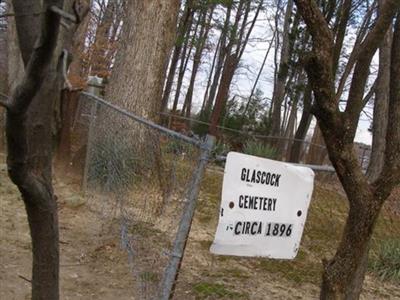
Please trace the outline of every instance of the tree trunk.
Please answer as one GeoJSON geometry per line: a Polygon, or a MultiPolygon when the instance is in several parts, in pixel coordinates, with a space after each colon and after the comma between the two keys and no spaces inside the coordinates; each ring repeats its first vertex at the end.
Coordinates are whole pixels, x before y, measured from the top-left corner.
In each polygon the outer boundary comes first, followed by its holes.
{"type": "MultiPolygon", "coordinates": [[[[380,9],[380,14],[362,43],[353,50],[356,55],[353,73],[344,112],[339,109],[337,95],[341,96],[340,85],[337,92],[335,85],[335,43],[333,34],[327,22],[315,2],[304,0],[295,0],[299,11],[302,16],[313,39],[312,51],[306,62],[306,69],[315,97],[315,104],[312,110],[317,119],[326,144],[329,156],[348,198],[350,208],[341,242],[333,259],[325,264],[321,293],[321,299],[339,299],[354,300],[360,297],[361,289],[365,274],[368,249],[375,223],[383,204],[390,194],[394,187],[400,183],[400,107],[400,87],[398,83],[400,79],[400,2],[396,0],[386,0],[380,9]],[[381,44],[387,31],[395,19],[395,27],[391,55],[389,102],[389,119],[386,137],[385,159],[383,169],[377,180],[370,184],[363,172],[354,149],[354,140],[361,112],[363,108],[365,88],[370,72],[370,65],[376,51],[381,44]]],[[[341,81],[345,79],[342,74],[341,81]]]]}
{"type": "MultiPolygon", "coordinates": [[[[370,162],[368,167],[367,174],[371,182],[375,180],[379,175],[383,167],[384,161],[385,144],[386,130],[388,119],[389,88],[390,78],[390,58],[392,34],[392,30],[391,26],[385,36],[384,41],[379,51],[379,66],[374,105],[372,135],[372,144],[370,162]]],[[[384,0],[380,0],[381,4],[384,0]]]]}
{"type": "Polygon", "coordinates": [[[143,117],[156,121],[159,119],[158,114],[160,110],[165,67],[175,38],[177,16],[179,8],[179,0],[167,0],[169,1],[156,0],[144,1],[134,0],[127,2],[126,10],[120,47],[116,57],[115,67],[111,76],[110,83],[106,90],[107,99],[143,117]]]}
{"type": "Polygon", "coordinates": [[[192,18],[194,12],[192,6],[192,1],[188,0],[186,4],[183,14],[179,22],[177,33],[177,36],[174,49],[171,60],[167,77],[163,93],[161,104],[161,112],[167,112],[168,103],[175,74],[177,65],[181,54],[182,48],[183,43],[182,42],[185,34],[190,26],[191,26],[192,18]]]}
{"type": "Polygon", "coordinates": [[[214,101],[215,95],[217,90],[218,84],[220,81],[221,74],[224,64],[226,58],[228,53],[226,47],[226,41],[229,31],[230,17],[232,8],[232,4],[229,2],[225,19],[224,26],[221,33],[219,51],[217,60],[215,68],[215,71],[212,83],[210,87],[208,97],[205,102],[204,111],[204,115],[208,117],[210,115],[214,101]]]}
{"type": "Polygon", "coordinates": [[[181,62],[179,70],[177,83],[173,105],[172,112],[175,113],[177,109],[178,103],[180,96],[184,77],[191,54],[195,42],[197,30],[201,22],[200,18],[199,16],[198,22],[197,20],[194,30],[193,35],[190,39],[190,36],[191,28],[188,28],[188,30],[184,47],[182,53],[181,58],[181,62]],[[187,49],[188,45],[190,47],[187,49]]]}
{"type": "Polygon", "coordinates": [[[258,84],[258,82],[263,70],[270,51],[272,47],[273,42],[277,33],[276,30],[275,30],[272,37],[267,49],[261,66],[258,72],[256,79],[254,83],[249,97],[244,110],[243,109],[242,118],[242,124],[247,112],[252,101],[253,96],[258,84]]]}
{"type": "Polygon", "coordinates": [[[221,80],[216,99],[214,108],[213,108],[210,122],[209,133],[212,135],[217,135],[217,129],[222,112],[224,109],[228,100],[230,86],[234,75],[244,51],[262,5],[263,1],[260,2],[249,28],[246,33],[247,23],[247,19],[249,15],[252,2],[240,1],[237,9],[234,23],[229,36],[229,42],[225,49],[226,57],[222,72],[221,80]],[[231,52],[235,45],[236,46],[232,54],[231,52]]]}
{"type": "Polygon", "coordinates": [[[13,88],[11,98],[7,105],[7,118],[6,129],[8,153],[7,161],[10,178],[20,191],[26,208],[32,242],[32,300],[59,300],[59,260],[57,204],[53,193],[52,182],[52,153],[54,141],[54,110],[59,97],[62,84],[61,72],[57,68],[61,51],[59,35],[60,17],[49,10],[51,5],[63,6],[63,1],[51,1],[35,2],[13,0],[13,6],[16,15],[28,15],[33,10],[46,12],[40,16],[25,18],[15,18],[16,28],[12,23],[11,33],[16,32],[9,40],[14,50],[11,60],[18,63],[14,66],[10,64],[10,79],[16,80],[12,83],[13,88]],[[21,55],[25,71],[18,68],[21,55]]]}
{"type": "Polygon", "coordinates": [[[272,100],[273,105],[271,129],[272,135],[277,136],[281,136],[281,109],[282,103],[284,99],[285,93],[285,85],[288,72],[289,48],[289,40],[290,20],[292,13],[293,5],[293,1],[289,0],[287,6],[285,16],[283,32],[283,37],[281,53],[277,79],[274,89],[272,100]]]}
{"type": "Polygon", "coordinates": [[[221,35],[216,46],[216,49],[215,49],[212,62],[209,75],[208,74],[207,84],[203,99],[201,110],[201,114],[204,114],[206,107],[208,106],[209,92],[211,85],[214,71],[216,62],[220,49],[222,35],[221,35]]]}
{"type": "Polygon", "coordinates": [[[298,104],[299,101],[303,90],[305,73],[304,72],[299,75],[297,82],[298,81],[299,85],[294,95],[293,99],[291,99],[291,110],[289,115],[287,124],[284,135],[285,139],[281,141],[284,141],[283,145],[281,148],[282,157],[284,157],[286,161],[289,159],[290,152],[288,151],[290,150],[293,143],[292,139],[294,134],[296,119],[297,118],[298,104]]]}
{"type": "Polygon", "coordinates": [[[309,148],[307,155],[306,162],[307,163],[309,164],[322,165],[327,155],[327,154],[323,137],[322,133],[319,126],[318,121],[315,127],[314,131],[309,148]]]}
{"type": "Polygon", "coordinates": [[[220,116],[225,106],[228,99],[230,85],[232,81],[233,76],[237,66],[237,62],[235,57],[231,54],[226,60],[221,79],[221,82],[219,87],[215,105],[211,115],[209,133],[214,136],[218,135],[217,127],[219,122],[220,116]]]}
{"type": "MultiPolygon", "coordinates": [[[[369,246],[375,223],[380,212],[381,206],[373,207],[366,206],[362,209],[355,207],[351,207],[349,213],[341,241],[334,259],[325,265],[321,293],[321,299],[340,299],[353,300],[358,299],[361,292],[366,270],[369,246]]],[[[365,195],[364,202],[373,203],[373,194],[365,195]]],[[[366,194],[359,190],[359,195],[366,194]]],[[[364,188],[368,188],[366,185],[364,188]]]]}
{"type": "Polygon", "coordinates": [[[304,94],[303,105],[303,110],[299,125],[295,134],[294,139],[295,139],[292,146],[289,161],[291,162],[298,163],[300,162],[302,150],[304,149],[304,141],[310,125],[312,119],[312,115],[310,111],[311,106],[312,94],[312,90],[310,84],[308,83],[305,90],[304,94]]]}
{"type": "Polygon", "coordinates": [[[207,10],[204,10],[202,18],[200,22],[202,24],[201,27],[198,39],[196,49],[193,60],[193,66],[189,86],[185,97],[184,106],[182,110],[182,114],[189,118],[190,118],[191,114],[191,109],[193,93],[194,85],[198,70],[201,63],[201,59],[202,55],[208,35],[210,29],[210,25],[213,15],[214,7],[212,7],[209,13],[207,19],[207,10]]]}
{"type": "Polygon", "coordinates": [[[79,91],[71,91],[64,89],[61,96],[61,102],[60,123],[61,127],[59,131],[58,140],[57,150],[55,160],[55,166],[62,172],[66,172],[69,170],[72,157],[71,156],[72,149],[71,148],[71,134],[72,122],[79,98],[79,91]]]}

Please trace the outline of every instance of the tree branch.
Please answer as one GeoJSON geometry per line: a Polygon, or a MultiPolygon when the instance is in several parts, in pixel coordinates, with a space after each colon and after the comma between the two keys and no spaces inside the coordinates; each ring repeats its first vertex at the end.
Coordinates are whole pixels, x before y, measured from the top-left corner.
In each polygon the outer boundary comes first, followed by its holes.
{"type": "Polygon", "coordinates": [[[368,11],[358,32],[356,40],[354,46],[347,63],[345,69],[339,82],[336,94],[336,102],[339,102],[339,100],[343,92],[346,82],[346,81],[352,70],[358,58],[360,47],[361,42],[363,41],[370,23],[373,11],[373,6],[371,6],[371,7],[368,11]]]}
{"type": "Polygon", "coordinates": [[[375,78],[375,80],[369,91],[365,96],[363,99],[363,109],[366,106],[371,99],[375,92],[376,92],[377,81],[375,78]]]}
{"type": "Polygon", "coordinates": [[[77,17],[65,11],[54,5],[50,7],[50,10],[55,13],[59,15],[59,16],[64,18],[74,23],[78,23],[77,17]]]}
{"type": "Polygon", "coordinates": [[[316,99],[320,99],[314,105],[312,110],[314,114],[324,115],[325,121],[329,122],[331,126],[337,126],[333,124],[338,122],[334,120],[339,113],[338,106],[333,100],[332,94],[335,92],[333,72],[334,42],[333,35],[323,15],[314,0],[295,0],[297,6],[312,36],[313,48],[312,53],[305,60],[306,69],[316,99]]]}
{"type": "Polygon", "coordinates": [[[334,50],[333,65],[334,63],[333,69],[333,71],[335,74],[339,63],[339,60],[342,49],[347,26],[349,21],[350,12],[352,4],[352,0],[344,0],[341,6],[340,12],[341,12],[337,29],[337,33],[336,33],[334,50]]]}
{"type": "Polygon", "coordinates": [[[373,56],[381,43],[394,17],[400,8],[400,1],[396,0],[387,0],[382,7],[377,21],[375,25],[365,38],[364,42],[360,45],[360,49],[357,61],[355,67],[351,83],[347,104],[344,115],[347,129],[345,139],[349,142],[353,141],[356,131],[360,114],[363,107],[363,99],[367,78],[368,80],[370,66],[373,56]]]}
{"type": "Polygon", "coordinates": [[[303,18],[306,23],[311,35],[313,36],[313,41],[318,48],[325,47],[327,46],[326,42],[327,43],[333,47],[333,35],[325,19],[318,6],[314,0],[295,0],[295,2],[300,11],[303,18]]]}

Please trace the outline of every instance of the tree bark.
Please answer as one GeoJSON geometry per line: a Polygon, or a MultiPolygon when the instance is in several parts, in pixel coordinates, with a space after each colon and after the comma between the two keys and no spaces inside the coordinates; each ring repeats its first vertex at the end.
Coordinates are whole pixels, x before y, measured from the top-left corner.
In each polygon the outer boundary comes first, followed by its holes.
{"type": "MultiPolygon", "coordinates": [[[[8,89],[8,73],[7,69],[8,59],[8,50],[7,31],[7,27],[9,27],[9,23],[5,20],[0,19],[0,70],[5,70],[4,72],[0,72],[0,98],[2,99],[7,97],[9,92],[8,89]]],[[[0,106],[0,151],[5,151],[5,135],[4,131],[5,127],[5,112],[4,108],[0,106]]],[[[2,3],[4,4],[0,4],[0,14],[4,14],[8,12],[8,7],[7,3],[2,3]]]]}
{"type": "Polygon", "coordinates": [[[214,53],[212,62],[210,70],[207,81],[207,84],[203,99],[201,110],[201,114],[202,116],[205,112],[206,107],[208,102],[209,96],[209,92],[212,82],[215,66],[220,49],[222,34],[218,40],[214,53]]]}
{"type": "Polygon", "coordinates": [[[11,38],[19,40],[19,51],[13,53],[14,60],[18,61],[21,54],[25,69],[22,80],[15,75],[15,70],[11,70],[12,76],[18,84],[13,88],[11,99],[5,104],[7,111],[7,118],[6,129],[8,153],[7,161],[10,178],[20,191],[26,208],[32,241],[32,300],[39,300],[47,299],[52,300],[59,300],[59,260],[57,207],[52,188],[52,149],[54,140],[53,121],[55,100],[59,95],[61,87],[60,77],[57,68],[60,51],[56,47],[59,35],[60,17],[49,9],[53,4],[63,8],[63,1],[43,1],[43,4],[37,2],[13,0],[13,7],[16,15],[23,15],[37,9],[45,12],[44,15],[25,18],[15,17],[17,35],[11,38]]]}
{"type": "Polygon", "coordinates": [[[232,3],[229,2],[227,6],[227,10],[224,25],[222,29],[219,45],[219,51],[215,68],[215,71],[212,83],[210,87],[208,96],[204,106],[204,114],[206,117],[210,116],[212,109],[219,82],[220,82],[221,74],[224,64],[224,62],[227,56],[226,41],[227,37],[228,37],[231,12],[232,8],[232,3]]]}
{"type": "Polygon", "coordinates": [[[368,254],[368,248],[375,223],[384,202],[390,194],[395,185],[400,184],[400,158],[398,154],[400,150],[400,87],[398,83],[400,76],[400,2],[395,0],[387,0],[380,11],[379,16],[358,49],[354,49],[357,53],[345,110],[340,112],[336,98],[334,66],[334,43],[333,34],[317,5],[313,0],[294,0],[312,36],[313,46],[306,63],[306,69],[315,97],[315,103],[312,108],[313,114],[316,116],[328,150],[329,157],[343,186],[350,204],[350,208],[342,238],[334,258],[325,263],[321,293],[321,299],[343,299],[350,300],[359,298],[365,275],[365,260],[368,254]],[[385,34],[396,17],[396,22],[391,57],[389,117],[393,122],[388,124],[386,139],[385,161],[383,169],[377,180],[371,184],[363,173],[354,149],[354,139],[359,119],[364,103],[364,92],[369,73],[369,69],[373,56],[383,40],[385,34]]]}
{"type": "Polygon", "coordinates": [[[291,110],[289,115],[287,124],[284,135],[285,139],[281,140],[284,142],[281,148],[282,157],[284,157],[286,161],[289,159],[290,151],[291,147],[293,143],[293,137],[295,129],[295,123],[297,116],[298,107],[298,103],[303,92],[304,88],[305,73],[303,71],[298,77],[297,82],[299,82],[294,95],[291,99],[291,110]]]}
{"type": "Polygon", "coordinates": [[[220,116],[225,106],[228,99],[230,86],[237,64],[236,58],[231,54],[226,60],[225,64],[221,78],[221,82],[219,87],[215,105],[211,115],[209,133],[214,136],[217,136],[218,134],[217,128],[220,116]]]}
{"type": "Polygon", "coordinates": [[[183,39],[185,34],[190,26],[192,21],[191,20],[194,12],[192,6],[192,1],[188,0],[186,4],[183,15],[180,19],[177,32],[177,37],[169,68],[168,73],[166,80],[162,98],[161,105],[161,112],[167,112],[168,103],[175,74],[177,65],[180,57],[183,43],[183,39]]]}
{"type": "Polygon", "coordinates": [[[311,86],[308,82],[304,93],[303,104],[303,110],[299,125],[295,134],[294,138],[294,142],[292,146],[289,160],[290,162],[299,163],[301,158],[301,154],[304,148],[304,141],[310,125],[312,119],[312,115],[310,110],[311,106],[312,96],[312,91],[311,86]]]}
{"type": "Polygon", "coordinates": [[[306,163],[309,164],[322,165],[327,155],[325,144],[321,130],[318,121],[317,121],[309,147],[309,149],[307,153],[306,163]]]}
{"type": "Polygon", "coordinates": [[[106,90],[107,98],[113,102],[143,117],[156,121],[159,119],[158,114],[161,107],[161,101],[165,70],[169,55],[175,39],[177,16],[179,8],[179,0],[156,0],[144,1],[134,0],[127,2],[122,36],[119,50],[117,54],[114,70],[111,76],[110,83],[106,90]]]}
{"type": "MultiPolygon", "coordinates": [[[[389,86],[390,84],[390,57],[391,51],[392,29],[391,26],[386,34],[382,45],[379,51],[379,65],[374,105],[372,128],[372,144],[370,160],[367,172],[370,181],[373,181],[377,179],[383,167],[384,161],[385,144],[386,130],[388,119],[389,86]]],[[[381,0],[380,5],[385,1],[381,0]]]]}
{"type": "Polygon", "coordinates": [[[184,47],[181,56],[181,62],[179,70],[178,77],[175,94],[172,111],[174,114],[176,111],[178,106],[178,102],[181,94],[181,90],[183,82],[184,77],[187,67],[196,38],[197,30],[201,22],[200,17],[199,15],[199,18],[195,26],[192,37],[190,37],[191,28],[189,27],[188,29],[184,47]]]}
{"type": "Polygon", "coordinates": [[[289,49],[289,41],[290,19],[292,14],[293,6],[293,1],[289,0],[287,6],[285,16],[283,32],[283,36],[279,67],[278,70],[277,80],[274,89],[272,100],[273,105],[271,131],[272,135],[277,136],[281,136],[281,109],[282,103],[284,99],[285,93],[285,85],[288,73],[289,49]]]}
{"type": "Polygon", "coordinates": [[[194,85],[198,70],[201,63],[201,59],[202,55],[208,35],[210,29],[210,25],[214,11],[214,7],[212,7],[209,14],[206,9],[202,13],[201,27],[198,39],[195,44],[197,44],[195,53],[193,59],[193,66],[190,80],[188,89],[185,97],[184,106],[182,110],[182,115],[186,116],[186,117],[190,118],[194,85]],[[209,17],[207,19],[207,12],[209,17]]]}

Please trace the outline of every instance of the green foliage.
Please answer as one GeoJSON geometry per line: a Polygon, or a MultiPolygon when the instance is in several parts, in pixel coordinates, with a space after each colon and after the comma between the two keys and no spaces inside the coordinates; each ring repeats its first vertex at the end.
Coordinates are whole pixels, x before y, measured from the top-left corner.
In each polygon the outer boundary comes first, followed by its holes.
{"type": "MultiPolygon", "coordinates": [[[[262,91],[257,88],[251,98],[252,99],[247,98],[239,101],[237,96],[233,97],[228,101],[221,114],[219,125],[228,128],[240,131],[249,131],[262,134],[268,134],[271,127],[271,121],[268,116],[267,112],[268,108],[267,100],[264,96],[262,91]]],[[[208,133],[209,127],[208,123],[210,122],[211,112],[202,111],[197,117],[197,120],[205,123],[195,122],[195,123],[192,129],[194,133],[200,136],[204,136],[208,133]]],[[[234,139],[239,135],[235,132],[221,129],[221,133],[229,139],[234,139]]],[[[240,137],[242,143],[244,138],[240,137]]]]}
{"type": "Polygon", "coordinates": [[[244,145],[243,152],[243,153],[247,154],[261,157],[266,158],[275,159],[277,156],[277,150],[272,147],[263,143],[255,141],[249,141],[244,145]]]}
{"type": "Polygon", "coordinates": [[[371,271],[375,273],[383,280],[392,280],[400,283],[400,239],[394,239],[390,239],[383,241],[377,251],[371,255],[369,266],[371,271]]]}
{"type": "Polygon", "coordinates": [[[215,146],[212,152],[212,156],[226,156],[229,151],[230,151],[230,146],[225,143],[221,141],[218,141],[215,146]]]}
{"type": "Polygon", "coordinates": [[[200,122],[194,122],[194,124],[192,129],[194,133],[200,136],[204,136],[208,133],[209,129],[209,125],[207,124],[199,123],[202,122],[206,122],[205,123],[209,122],[210,116],[210,114],[204,111],[201,111],[197,117],[197,120],[200,121],[200,122]]]}
{"type": "Polygon", "coordinates": [[[266,98],[265,100],[262,90],[256,89],[255,93],[249,98],[244,99],[244,101],[237,101],[237,98],[235,97],[228,101],[227,105],[226,105],[222,120],[223,126],[239,130],[245,126],[250,129],[254,130],[258,127],[265,116],[267,107],[266,98]]]}

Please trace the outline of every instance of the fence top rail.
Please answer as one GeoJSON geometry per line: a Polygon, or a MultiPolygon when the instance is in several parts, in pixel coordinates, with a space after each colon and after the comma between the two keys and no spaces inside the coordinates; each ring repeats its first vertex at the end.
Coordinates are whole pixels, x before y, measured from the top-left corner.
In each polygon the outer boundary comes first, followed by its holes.
{"type": "Polygon", "coordinates": [[[153,122],[145,119],[134,114],[126,110],[108,102],[101,98],[97,96],[87,92],[80,93],[98,102],[105,106],[106,106],[120,113],[125,116],[134,120],[146,126],[154,129],[164,133],[165,134],[193,145],[201,149],[209,149],[206,143],[196,139],[187,136],[177,132],[164,127],[153,122]]]}
{"type": "MultiPolygon", "coordinates": [[[[306,164],[287,162],[283,162],[289,164],[296,166],[305,167],[306,167],[310,168],[315,171],[334,172],[336,172],[335,171],[334,167],[327,165],[316,165],[306,164]]],[[[220,155],[216,157],[217,162],[218,161],[226,161],[226,156],[220,155]]]]}
{"type": "MultiPolygon", "coordinates": [[[[237,133],[260,139],[268,139],[285,140],[290,141],[299,142],[313,146],[318,147],[322,149],[326,149],[325,145],[316,144],[312,142],[302,139],[292,138],[280,136],[265,135],[257,134],[252,134],[251,132],[247,132],[242,130],[235,129],[218,125],[217,128],[235,133],[237,133]]],[[[175,118],[194,122],[195,123],[206,125],[211,125],[210,123],[203,121],[178,115],[172,114],[173,113],[160,112],[159,114],[161,115],[168,116],[172,118],[175,118]]]]}

